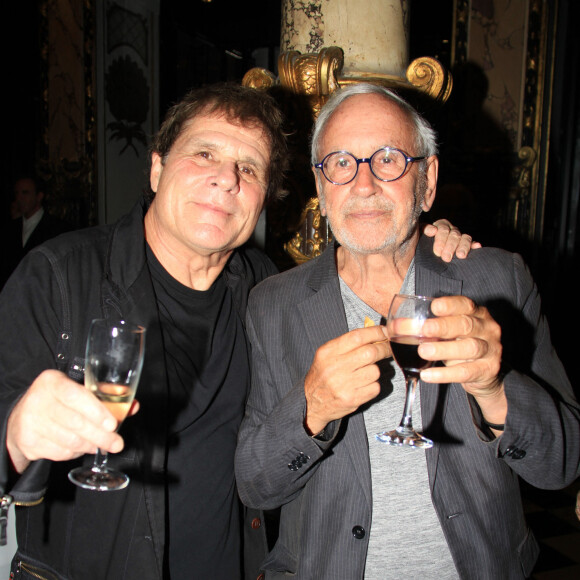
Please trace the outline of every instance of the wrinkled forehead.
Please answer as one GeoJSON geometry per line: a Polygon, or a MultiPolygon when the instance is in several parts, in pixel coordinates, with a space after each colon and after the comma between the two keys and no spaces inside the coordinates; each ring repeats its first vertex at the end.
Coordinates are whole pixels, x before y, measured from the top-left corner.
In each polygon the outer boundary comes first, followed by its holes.
{"type": "Polygon", "coordinates": [[[236,128],[245,129],[261,133],[269,147],[271,139],[268,131],[265,125],[259,118],[251,116],[242,116],[234,110],[223,105],[215,104],[208,104],[183,123],[182,132],[197,121],[204,120],[213,120],[226,123],[236,128]]]}

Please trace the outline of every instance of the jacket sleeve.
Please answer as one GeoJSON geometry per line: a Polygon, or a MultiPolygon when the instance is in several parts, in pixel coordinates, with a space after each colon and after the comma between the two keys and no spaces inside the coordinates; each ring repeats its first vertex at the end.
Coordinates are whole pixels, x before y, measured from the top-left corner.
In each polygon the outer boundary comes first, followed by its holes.
{"type": "Polygon", "coordinates": [[[45,253],[33,250],[21,263],[0,293],[0,318],[2,325],[0,336],[0,418],[2,422],[2,438],[0,450],[0,492],[12,494],[17,501],[28,502],[42,498],[48,477],[50,462],[42,461],[33,462],[20,477],[12,471],[6,445],[6,432],[8,418],[15,404],[34,380],[43,370],[57,368],[58,345],[62,332],[62,290],[45,253]]]}
{"type": "Polygon", "coordinates": [[[250,303],[247,313],[247,330],[252,347],[252,388],[239,434],[235,465],[238,488],[241,499],[248,506],[261,509],[274,509],[288,502],[298,494],[315,473],[326,450],[333,441],[320,442],[309,436],[304,427],[305,410],[304,377],[292,383],[288,383],[288,373],[284,372],[284,361],[265,352],[272,345],[273,337],[268,335],[269,331],[279,334],[279,327],[274,320],[267,324],[263,323],[265,316],[259,307],[250,303]],[[261,333],[254,324],[254,314],[262,318],[261,333]]]}
{"type": "Polygon", "coordinates": [[[580,474],[580,408],[565,370],[552,345],[548,323],[542,313],[540,295],[528,269],[520,255],[502,253],[501,266],[488,269],[488,281],[480,282],[497,288],[495,296],[489,288],[478,295],[475,289],[471,292],[470,283],[466,281],[465,294],[486,305],[502,329],[503,361],[505,368],[504,384],[508,407],[504,433],[495,441],[497,456],[507,463],[514,472],[536,487],[550,489],[561,488],[571,484],[580,474]]]}
{"type": "Polygon", "coordinates": [[[506,361],[508,368],[504,382],[508,405],[506,429],[498,444],[498,455],[508,462],[516,473],[536,487],[554,489],[570,485],[580,474],[580,408],[563,366],[552,345],[548,323],[541,310],[541,302],[538,290],[520,256],[513,255],[513,273],[523,320],[519,338],[512,333],[506,337],[506,341],[521,344],[523,352],[516,352],[511,362],[509,348],[506,361]],[[526,346],[530,352],[526,358],[526,346]]]}

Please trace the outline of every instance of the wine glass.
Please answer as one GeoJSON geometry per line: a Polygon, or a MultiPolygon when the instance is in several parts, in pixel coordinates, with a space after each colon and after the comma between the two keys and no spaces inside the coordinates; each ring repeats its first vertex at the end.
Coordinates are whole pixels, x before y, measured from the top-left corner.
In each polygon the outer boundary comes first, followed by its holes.
{"type": "MultiPolygon", "coordinates": [[[[103,403],[118,421],[118,429],[129,411],[134,398],[144,359],[144,350],[145,328],[125,321],[112,321],[104,319],[92,320],[86,347],[85,374],[85,386],[103,403]]],[[[68,475],[69,479],[78,486],[88,490],[107,491],[123,489],[129,484],[129,477],[125,474],[107,467],[108,454],[98,449],[92,467],[81,467],[71,470],[68,475]]]]}
{"type": "Polygon", "coordinates": [[[404,373],[406,384],[406,390],[404,410],[400,424],[396,429],[376,434],[377,440],[391,445],[406,446],[421,448],[431,448],[434,442],[415,431],[412,424],[412,407],[420,371],[433,365],[433,361],[424,360],[418,354],[418,345],[423,342],[435,342],[437,338],[423,337],[422,332],[423,325],[426,319],[435,317],[431,310],[431,305],[433,298],[398,294],[392,300],[387,319],[387,330],[394,358],[404,373]]]}

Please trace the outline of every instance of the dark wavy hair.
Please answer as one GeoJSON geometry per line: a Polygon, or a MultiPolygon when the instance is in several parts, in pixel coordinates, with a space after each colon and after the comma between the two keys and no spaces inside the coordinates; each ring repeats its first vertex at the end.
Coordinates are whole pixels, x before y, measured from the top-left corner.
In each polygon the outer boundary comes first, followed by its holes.
{"type": "MultiPolygon", "coordinates": [[[[266,203],[282,198],[285,194],[282,186],[288,163],[288,149],[283,127],[283,116],[274,99],[267,92],[231,83],[219,83],[192,90],[184,98],[169,109],[158,133],[154,136],[150,150],[161,156],[163,162],[176,141],[191,120],[200,115],[224,114],[229,121],[247,126],[261,127],[269,138],[270,150],[270,160],[268,170],[268,184],[266,194],[266,203]]],[[[148,197],[149,205],[156,194],[150,189],[148,197]]]]}

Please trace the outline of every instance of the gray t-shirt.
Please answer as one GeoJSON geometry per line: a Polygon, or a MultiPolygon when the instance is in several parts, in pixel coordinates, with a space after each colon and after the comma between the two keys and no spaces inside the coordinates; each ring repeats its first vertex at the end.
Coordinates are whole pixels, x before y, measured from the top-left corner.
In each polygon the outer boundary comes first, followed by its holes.
{"type": "MultiPolygon", "coordinates": [[[[459,578],[431,499],[425,454],[432,450],[409,449],[385,444],[376,440],[375,434],[386,429],[393,429],[399,425],[403,411],[405,392],[404,376],[397,364],[391,358],[381,362],[381,394],[364,409],[363,414],[368,437],[373,499],[372,521],[364,580],[399,580],[400,578],[450,580],[459,578]]],[[[366,304],[340,279],[341,291],[349,330],[362,327],[366,315],[377,324],[381,323],[381,315],[366,304]]],[[[416,430],[421,430],[420,388],[417,388],[413,411],[413,424],[416,430]]],[[[401,293],[414,294],[415,284],[413,262],[401,289],[401,293]]]]}

